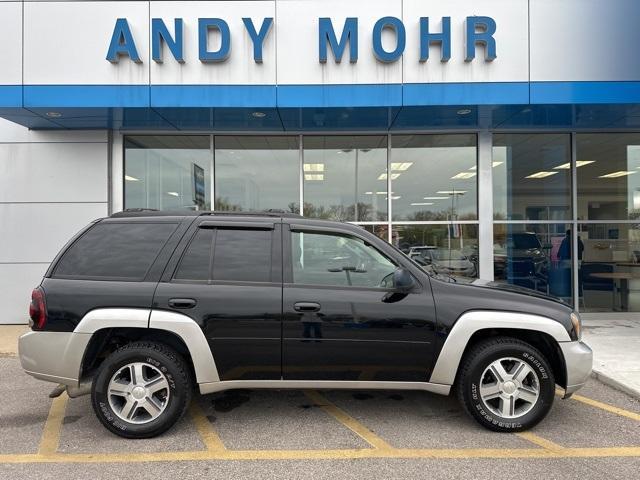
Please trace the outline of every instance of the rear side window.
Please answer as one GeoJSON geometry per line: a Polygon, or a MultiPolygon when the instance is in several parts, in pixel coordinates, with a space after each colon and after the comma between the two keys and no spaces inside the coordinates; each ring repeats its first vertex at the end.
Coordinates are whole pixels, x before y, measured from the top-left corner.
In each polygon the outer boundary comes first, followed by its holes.
{"type": "Polygon", "coordinates": [[[258,282],[269,282],[271,278],[271,244],[272,230],[218,229],[215,241],[213,265],[213,280],[249,281],[258,282]]]}
{"type": "Polygon", "coordinates": [[[96,225],[83,235],[67,250],[58,263],[53,274],[54,277],[94,277],[113,278],[142,281],[162,248],[176,228],[177,224],[163,223],[154,224],[146,223],[117,223],[105,222],[96,225]]]}
{"type": "Polygon", "coordinates": [[[272,245],[272,230],[234,229],[226,229],[222,228],[212,229],[201,228],[192,239],[183,256],[174,276],[174,280],[191,281],[215,280],[228,281],[263,282],[270,282],[272,263],[271,255],[272,245]],[[211,252],[212,247],[214,251],[212,257],[211,252]]]}

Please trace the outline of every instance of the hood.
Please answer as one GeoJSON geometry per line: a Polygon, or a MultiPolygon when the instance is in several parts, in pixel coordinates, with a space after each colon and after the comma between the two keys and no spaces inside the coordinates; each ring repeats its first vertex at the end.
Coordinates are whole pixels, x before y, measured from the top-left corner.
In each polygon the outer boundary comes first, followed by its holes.
{"type": "Polygon", "coordinates": [[[568,304],[559,298],[554,296],[545,294],[537,291],[519,286],[501,282],[490,281],[479,279],[477,279],[467,284],[473,286],[514,293],[542,299],[549,300],[566,305],[568,304]]]}

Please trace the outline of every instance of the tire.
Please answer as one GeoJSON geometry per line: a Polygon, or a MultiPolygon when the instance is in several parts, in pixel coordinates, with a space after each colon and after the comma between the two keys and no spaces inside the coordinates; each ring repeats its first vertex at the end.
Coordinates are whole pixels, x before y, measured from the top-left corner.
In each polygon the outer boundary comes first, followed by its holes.
{"type": "Polygon", "coordinates": [[[192,383],[190,372],[181,356],[163,344],[146,341],[139,341],[125,345],[106,358],[100,366],[92,385],[91,395],[94,412],[103,425],[112,432],[124,438],[149,438],[159,435],[169,429],[183,416],[191,401],[192,383]],[[136,375],[142,379],[135,380],[136,375]]]}
{"type": "Polygon", "coordinates": [[[552,406],[555,394],[555,383],[553,373],[548,361],[541,352],[527,343],[517,339],[508,337],[497,337],[482,341],[471,348],[462,361],[457,383],[457,393],[463,407],[470,416],[487,429],[499,432],[516,432],[526,430],[534,426],[546,416],[552,406]]]}

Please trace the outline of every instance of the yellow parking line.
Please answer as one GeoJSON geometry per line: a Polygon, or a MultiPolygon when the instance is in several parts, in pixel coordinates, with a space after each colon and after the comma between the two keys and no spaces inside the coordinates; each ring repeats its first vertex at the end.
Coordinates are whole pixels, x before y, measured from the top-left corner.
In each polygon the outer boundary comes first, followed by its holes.
{"type": "Polygon", "coordinates": [[[389,450],[393,448],[381,438],[341,409],[329,401],[317,391],[311,390],[304,390],[305,395],[323,410],[362,438],[376,449],[389,450]]]}
{"type": "Polygon", "coordinates": [[[64,392],[58,397],[54,398],[44,427],[39,447],[39,454],[46,455],[57,453],[62,425],[64,420],[66,407],[68,399],[66,392],[64,392]]]}
{"type": "Polygon", "coordinates": [[[611,413],[638,421],[640,421],[640,414],[636,413],[602,402],[586,397],[579,395],[574,395],[570,398],[572,399],[597,408],[607,411],[611,413]]]}
{"type": "Polygon", "coordinates": [[[195,400],[191,404],[189,411],[197,431],[206,447],[209,452],[217,452],[227,450],[217,433],[213,428],[210,421],[204,414],[202,410],[195,400]]]}
{"type": "Polygon", "coordinates": [[[562,454],[566,449],[560,445],[556,444],[556,443],[532,433],[529,431],[516,433],[516,435],[545,449],[549,451],[562,454]]]}

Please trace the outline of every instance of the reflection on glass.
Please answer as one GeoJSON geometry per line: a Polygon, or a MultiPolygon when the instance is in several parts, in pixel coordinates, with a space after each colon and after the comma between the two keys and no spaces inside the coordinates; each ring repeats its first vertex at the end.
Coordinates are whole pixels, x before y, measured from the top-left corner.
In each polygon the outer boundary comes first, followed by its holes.
{"type": "Polygon", "coordinates": [[[570,227],[565,224],[495,224],[494,229],[494,277],[496,281],[502,281],[515,285],[558,297],[571,304],[573,295],[572,280],[572,244],[570,227]]]}
{"type": "Polygon", "coordinates": [[[311,136],[304,138],[304,216],[343,221],[380,221],[387,219],[387,184],[386,179],[387,157],[387,136],[311,136]]]}
{"type": "Polygon", "coordinates": [[[211,207],[210,192],[211,165],[210,136],[127,136],[124,140],[125,153],[124,168],[124,208],[148,208],[162,210],[180,209],[199,210],[209,210],[211,207]]]}
{"type": "Polygon", "coordinates": [[[392,137],[391,172],[393,211],[393,220],[425,221],[434,220],[468,220],[477,218],[477,159],[476,136],[472,134],[462,135],[405,135],[392,137]]]}
{"type": "Polygon", "coordinates": [[[578,220],[616,220],[640,218],[640,134],[636,133],[623,134],[576,134],[577,174],[578,220]]]}
{"type": "Polygon", "coordinates": [[[378,225],[365,225],[360,227],[375,235],[379,238],[387,242],[388,242],[388,224],[382,224],[378,225]]]}
{"type": "Polygon", "coordinates": [[[473,278],[478,276],[478,226],[463,224],[446,224],[444,225],[402,225],[393,227],[393,244],[415,261],[427,269],[439,274],[473,278]]]}
{"type": "Polygon", "coordinates": [[[580,307],[585,311],[590,312],[625,311],[636,312],[640,311],[640,225],[636,224],[583,224],[579,226],[579,235],[583,244],[583,253],[579,268],[580,307]]]}
{"type": "Polygon", "coordinates": [[[214,141],[215,145],[215,210],[254,211],[262,211],[270,209],[276,209],[294,213],[299,213],[299,146],[298,137],[275,136],[271,137],[257,136],[216,136],[214,141]]]}
{"type": "Polygon", "coordinates": [[[494,220],[567,220],[571,218],[571,179],[570,156],[570,134],[493,134],[493,182],[494,220]]]}

